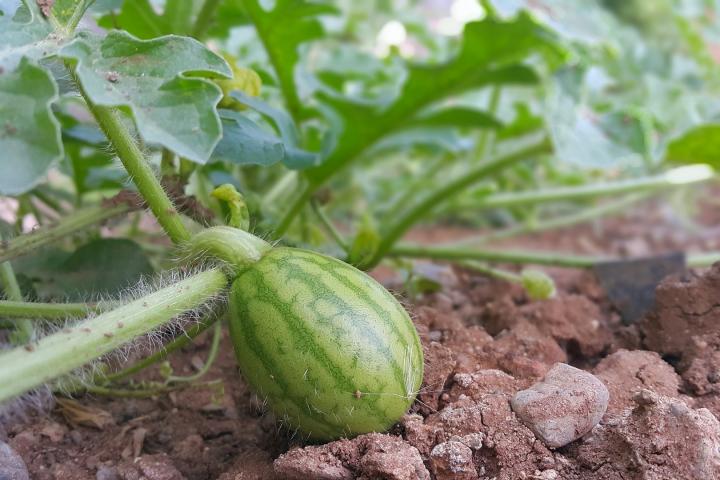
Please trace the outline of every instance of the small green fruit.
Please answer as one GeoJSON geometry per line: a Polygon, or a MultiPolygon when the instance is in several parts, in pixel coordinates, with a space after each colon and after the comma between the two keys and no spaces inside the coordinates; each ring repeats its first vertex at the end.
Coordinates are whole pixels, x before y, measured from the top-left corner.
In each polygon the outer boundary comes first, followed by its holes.
{"type": "Polygon", "coordinates": [[[243,271],[233,283],[230,295],[230,331],[241,371],[248,382],[284,424],[313,439],[326,440],[386,430],[404,414],[413,402],[423,377],[423,354],[417,332],[407,313],[395,298],[368,275],[341,261],[310,251],[281,247],[273,249],[243,271]]]}

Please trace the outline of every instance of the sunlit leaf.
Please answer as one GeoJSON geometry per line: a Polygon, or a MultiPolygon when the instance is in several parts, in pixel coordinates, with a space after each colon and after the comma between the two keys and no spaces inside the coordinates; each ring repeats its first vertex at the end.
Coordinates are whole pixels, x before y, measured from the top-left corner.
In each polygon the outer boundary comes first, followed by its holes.
{"type": "Polygon", "coordinates": [[[707,163],[717,170],[720,169],[720,124],[711,124],[698,127],[690,130],[678,138],[674,139],[668,146],[666,156],[668,162],[679,164],[707,163]]]}
{"type": "Polygon", "coordinates": [[[63,153],[59,123],[52,114],[51,105],[57,98],[57,86],[48,71],[23,58],[15,71],[0,74],[0,149],[2,156],[0,163],[0,194],[19,195],[31,189],[42,180],[53,163],[61,158],[63,153]]]}
{"type": "Polygon", "coordinates": [[[610,168],[639,166],[642,162],[642,155],[627,145],[616,141],[617,135],[610,136],[612,132],[603,130],[595,112],[583,103],[581,96],[583,71],[575,68],[567,68],[559,71],[555,77],[545,101],[544,112],[557,157],[561,162],[586,168],[610,168]]]}
{"type": "Polygon", "coordinates": [[[222,95],[218,86],[199,76],[211,77],[230,76],[230,70],[225,61],[198,42],[186,37],[168,36],[152,40],[139,40],[123,32],[112,31],[103,39],[85,34],[62,49],[61,56],[77,62],[76,74],[85,92],[91,101],[99,105],[125,108],[132,113],[140,134],[146,142],[162,145],[181,156],[198,163],[205,163],[221,136],[221,124],[215,108],[222,95]]]}

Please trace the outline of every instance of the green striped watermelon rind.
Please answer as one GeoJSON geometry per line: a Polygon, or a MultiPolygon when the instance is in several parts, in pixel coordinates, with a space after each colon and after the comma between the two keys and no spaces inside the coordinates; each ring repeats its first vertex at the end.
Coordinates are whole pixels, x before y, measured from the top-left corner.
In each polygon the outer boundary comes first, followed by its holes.
{"type": "Polygon", "coordinates": [[[423,357],[418,334],[407,313],[397,300],[370,276],[339,260],[313,252],[294,248],[278,247],[270,251],[235,279],[230,294],[230,331],[241,370],[246,380],[289,428],[298,430],[308,437],[320,440],[348,437],[372,431],[385,431],[405,413],[413,401],[422,381],[423,357]]]}

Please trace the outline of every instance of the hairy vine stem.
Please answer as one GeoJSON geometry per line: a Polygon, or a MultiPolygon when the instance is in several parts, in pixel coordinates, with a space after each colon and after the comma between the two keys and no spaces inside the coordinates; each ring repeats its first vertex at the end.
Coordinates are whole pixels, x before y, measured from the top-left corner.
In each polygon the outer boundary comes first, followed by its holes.
{"type": "Polygon", "coordinates": [[[77,84],[91,112],[117,153],[126,170],[133,180],[143,198],[164,230],[173,242],[177,244],[187,241],[190,237],[190,233],[182,222],[179,213],[162,187],[159,181],[134,138],[123,124],[118,110],[110,107],[94,105],[84,91],[78,81],[77,84]]]}
{"type": "Polygon", "coordinates": [[[138,299],[116,309],[86,320],[75,326],[44,337],[35,344],[10,350],[0,355],[0,364],[13,367],[0,369],[0,402],[24,393],[62,375],[66,374],[142,335],[152,331],[184,312],[199,306],[223,291],[227,284],[227,278],[221,269],[213,268],[190,276],[183,280],[138,299]]]}

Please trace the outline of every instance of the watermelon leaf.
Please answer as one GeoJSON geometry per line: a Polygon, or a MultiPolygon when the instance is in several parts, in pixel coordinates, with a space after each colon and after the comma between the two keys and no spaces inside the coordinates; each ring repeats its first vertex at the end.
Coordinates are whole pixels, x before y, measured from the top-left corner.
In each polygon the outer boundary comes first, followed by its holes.
{"type": "Polygon", "coordinates": [[[667,161],[671,163],[678,164],[706,163],[712,166],[716,170],[720,170],[720,123],[705,125],[691,129],[672,141],[668,146],[666,156],[667,161]]]}
{"type": "MultiPolygon", "coordinates": [[[[458,55],[444,63],[428,65],[409,65],[406,80],[398,97],[388,105],[372,105],[325,93],[319,96],[335,113],[335,149],[318,167],[308,170],[307,174],[313,183],[321,184],[337,171],[343,168],[381,138],[417,121],[417,115],[426,108],[449,96],[490,85],[534,85],[539,79],[535,71],[522,63],[532,55],[541,54],[551,65],[559,62],[566,56],[553,33],[523,12],[514,19],[506,21],[490,18],[466,24],[458,55]]],[[[454,115],[454,122],[460,124],[467,120],[465,111],[455,108],[455,115],[436,113],[444,123],[451,123],[450,117],[454,115]]]]}
{"type": "Polygon", "coordinates": [[[204,77],[229,77],[231,73],[227,63],[200,43],[187,37],[167,36],[152,40],[139,40],[124,32],[112,31],[103,39],[85,33],[61,50],[61,56],[76,62],[76,75],[87,97],[98,106],[122,107],[132,113],[139,132],[145,141],[162,145],[180,156],[201,164],[206,162],[222,134],[219,116],[214,108],[222,97],[219,87],[204,77]]]}

